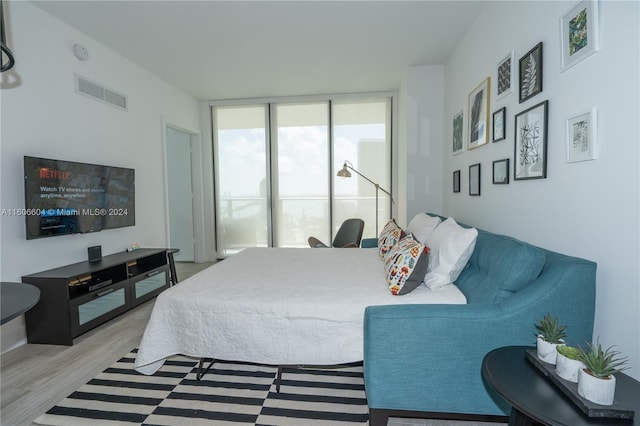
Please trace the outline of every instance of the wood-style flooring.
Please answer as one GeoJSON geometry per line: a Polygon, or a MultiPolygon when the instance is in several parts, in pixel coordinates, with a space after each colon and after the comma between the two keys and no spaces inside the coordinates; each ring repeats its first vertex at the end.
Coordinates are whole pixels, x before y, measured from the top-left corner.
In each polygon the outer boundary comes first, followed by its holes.
{"type": "MultiPolygon", "coordinates": [[[[33,420],[48,410],[65,397],[138,346],[154,304],[155,298],[128,312],[76,338],[73,346],[26,344],[3,354],[0,358],[0,425],[6,426],[34,425],[33,420]]],[[[182,280],[211,265],[177,262],[176,266],[178,279],[182,280]]]]}
{"type": "MultiPolygon", "coordinates": [[[[155,301],[152,300],[75,339],[73,346],[26,344],[3,354],[0,358],[0,426],[32,426],[35,419],[119,359],[138,346],[155,301]]],[[[392,419],[388,426],[470,426],[475,425],[490,426],[493,424],[485,423],[400,419],[392,419]]],[[[210,265],[177,262],[176,266],[179,279],[184,280],[189,276],[210,265]]]]}

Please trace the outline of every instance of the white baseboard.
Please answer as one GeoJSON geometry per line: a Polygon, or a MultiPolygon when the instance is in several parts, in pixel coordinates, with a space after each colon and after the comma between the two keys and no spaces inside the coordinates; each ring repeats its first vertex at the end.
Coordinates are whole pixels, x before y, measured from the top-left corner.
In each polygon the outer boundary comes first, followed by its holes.
{"type": "Polygon", "coordinates": [[[27,343],[25,319],[23,315],[5,324],[0,327],[0,349],[2,354],[3,354],[15,348],[23,345],[27,343]]]}

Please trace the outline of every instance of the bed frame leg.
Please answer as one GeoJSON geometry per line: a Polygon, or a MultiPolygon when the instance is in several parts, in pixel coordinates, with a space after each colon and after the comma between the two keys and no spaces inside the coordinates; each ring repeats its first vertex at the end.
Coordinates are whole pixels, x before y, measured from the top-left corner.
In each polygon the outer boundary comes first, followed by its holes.
{"type": "Polygon", "coordinates": [[[282,370],[283,370],[282,366],[278,366],[277,374],[276,379],[276,392],[279,393],[280,391],[281,382],[282,374],[282,370]]]}
{"type": "Polygon", "coordinates": [[[205,360],[205,358],[201,358],[199,359],[198,368],[196,374],[196,378],[198,381],[202,379],[203,376],[207,373],[214,363],[215,359],[211,358],[208,366],[204,369],[203,368],[205,360]]]}

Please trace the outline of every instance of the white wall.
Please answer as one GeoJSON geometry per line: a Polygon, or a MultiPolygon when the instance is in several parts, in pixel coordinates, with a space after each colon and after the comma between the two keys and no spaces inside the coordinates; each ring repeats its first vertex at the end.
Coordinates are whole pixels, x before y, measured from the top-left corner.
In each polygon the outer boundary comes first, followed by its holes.
{"type": "Polygon", "coordinates": [[[399,178],[399,188],[407,189],[399,191],[398,223],[403,226],[419,212],[427,212],[441,213],[443,208],[443,177],[442,158],[443,144],[444,66],[414,66],[408,68],[400,90],[399,115],[400,126],[399,133],[399,156],[398,160],[399,178]]]}
{"type": "Polygon", "coordinates": [[[480,228],[513,236],[552,250],[593,260],[598,263],[596,312],[594,338],[598,337],[603,346],[613,345],[630,359],[630,375],[640,379],[640,286],[639,261],[640,232],[639,101],[639,2],[600,1],[601,50],[565,72],[561,72],[560,60],[559,19],[576,2],[494,2],[487,5],[457,47],[445,67],[444,199],[445,213],[480,228]],[[488,75],[492,80],[491,113],[506,105],[507,139],[454,156],[450,153],[452,116],[464,107],[467,126],[467,95],[488,75]],[[546,179],[513,182],[514,115],[544,100],[549,100],[548,174],[546,179]],[[543,44],[543,93],[519,105],[517,91],[500,101],[495,100],[496,65],[511,49],[515,49],[516,61],[541,40],[543,44]],[[586,111],[596,106],[598,113],[599,158],[594,161],[566,164],[565,159],[565,123],[568,116],[586,111]],[[510,185],[495,185],[491,183],[492,160],[510,158],[510,185]],[[481,197],[468,196],[468,165],[481,162],[481,197]],[[451,174],[456,169],[462,170],[461,193],[453,194],[451,188],[451,174]]]}
{"type": "MultiPolygon", "coordinates": [[[[196,99],[169,85],[148,72],[27,2],[4,2],[9,44],[16,57],[16,69],[2,75],[1,106],[1,208],[24,208],[22,157],[26,155],[135,168],[136,175],[136,226],[84,235],[63,236],[26,241],[24,217],[2,216],[0,220],[1,244],[0,278],[4,281],[20,281],[22,275],[85,260],[87,246],[102,245],[103,255],[121,251],[134,242],[149,247],[163,247],[167,242],[166,231],[162,117],[167,116],[189,129],[200,129],[199,105],[196,99]],[[76,94],[74,90],[74,73],[80,74],[128,96],[129,110],[123,111],[76,94]],[[82,63],[73,56],[72,47],[75,42],[88,47],[90,59],[82,63]]],[[[16,339],[24,336],[24,321],[22,317],[4,325],[2,329],[2,349],[7,350],[16,343],[16,339]]]]}

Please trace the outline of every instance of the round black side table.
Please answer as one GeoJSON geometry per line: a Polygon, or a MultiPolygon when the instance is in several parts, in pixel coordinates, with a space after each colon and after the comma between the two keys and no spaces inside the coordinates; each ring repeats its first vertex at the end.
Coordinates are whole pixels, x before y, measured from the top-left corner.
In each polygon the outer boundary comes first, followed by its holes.
{"type": "Polygon", "coordinates": [[[622,373],[615,374],[617,382],[615,398],[619,402],[635,412],[634,420],[618,419],[607,419],[589,418],[570,400],[564,395],[525,358],[525,350],[532,348],[524,346],[510,346],[496,349],[488,353],[485,357],[482,364],[482,375],[491,387],[512,406],[512,410],[509,424],[513,426],[545,425],[560,426],[607,425],[640,426],[640,382],[622,373]]]}
{"type": "Polygon", "coordinates": [[[29,284],[10,282],[0,282],[0,325],[12,320],[24,313],[35,305],[38,301],[40,297],[40,290],[36,287],[29,284]]]}

